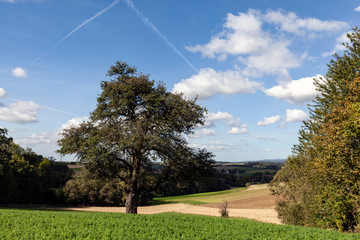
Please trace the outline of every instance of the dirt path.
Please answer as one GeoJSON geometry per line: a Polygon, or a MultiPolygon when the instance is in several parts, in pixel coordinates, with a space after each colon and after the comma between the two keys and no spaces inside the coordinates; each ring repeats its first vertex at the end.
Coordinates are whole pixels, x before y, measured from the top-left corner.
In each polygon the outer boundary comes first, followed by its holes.
{"type": "MultiPolygon", "coordinates": [[[[169,204],[151,206],[138,207],[138,214],[155,214],[169,212],[174,212],[188,214],[194,214],[212,216],[220,216],[219,212],[219,208],[212,207],[198,206],[188,204],[181,203],[169,204]]],[[[229,217],[235,217],[246,218],[268,223],[281,224],[280,220],[277,217],[277,212],[273,209],[239,209],[229,208],[229,217]]],[[[112,212],[125,213],[125,207],[77,207],[75,208],[64,208],[63,210],[89,211],[94,212],[112,212]]]]}

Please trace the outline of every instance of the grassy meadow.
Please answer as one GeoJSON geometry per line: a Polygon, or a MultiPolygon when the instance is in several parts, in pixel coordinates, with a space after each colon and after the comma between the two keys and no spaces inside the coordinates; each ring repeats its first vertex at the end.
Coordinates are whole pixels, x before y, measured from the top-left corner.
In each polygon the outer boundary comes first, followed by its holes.
{"type": "Polygon", "coordinates": [[[355,234],[345,234],[335,231],[331,231],[294,226],[285,226],[262,223],[250,220],[211,217],[170,213],[154,215],[129,215],[118,213],[103,213],[83,212],[36,210],[12,209],[0,209],[0,239],[117,239],[272,239],[346,239],[359,239],[360,236],[355,234]]]}

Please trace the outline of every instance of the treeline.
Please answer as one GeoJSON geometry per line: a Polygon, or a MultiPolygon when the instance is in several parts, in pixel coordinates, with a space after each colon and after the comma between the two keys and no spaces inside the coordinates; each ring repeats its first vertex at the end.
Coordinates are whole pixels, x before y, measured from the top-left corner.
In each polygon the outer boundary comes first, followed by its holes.
{"type": "MultiPolygon", "coordinates": [[[[30,149],[25,149],[14,143],[12,138],[7,136],[7,129],[0,129],[0,204],[70,204],[93,205],[118,206],[124,205],[125,201],[124,190],[124,185],[119,179],[102,179],[96,178],[88,170],[85,163],[77,168],[73,168],[69,169],[68,165],[76,166],[75,163],[59,162],[52,158],[47,158],[37,154],[30,149]]],[[[244,164],[241,166],[232,166],[218,165],[201,177],[193,179],[168,179],[166,178],[159,180],[162,176],[158,174],[163,166],[158,164],[153,164],[148,184],[144,184],[145,189],[139,197],[139,203],[142,205],[148,204],[154,196],[166,196],[225,190],[234,187],[244,187],[248,182],[265,183],[270,182],[280,165],[273,166],[269,164],[262,165],[258,162],[244,164]],[[158,184],[152,186],[152,182],[157,182],[158,184]]]]}
{"type": "Polygon", "coordinates": [[[71,177],[71,173],[67,166],[56,163],[53,159],[49,159],[37,154],[30,149],[25,149],[14,143],[12,138],[7,137],[7,129],[0,129],[0,203],[24,204],[47,203],[57,203],[65,200],[63,198],[62,188],[71,177]]]}
{"type": "MultiPolygon", "coordinates": [[[[250,162],[245,163],[240,166],[235,165],[233,166],[219,165],[215,167],[212,175],[189,181],[178,181],[166,180],[154,187],[148,186],[147,190],[142,193],[140,197],[140,205],[148,204],[154,196],[172,196],[196,193],[216,191],[226,190],[232,187],[244,187],[249,183],[270,183],[277,171],[282,167],[283,163],[276,163],[250,162]]],[[[115,206],[124,205],[125,199],[122,193],[124,186],[119,180],[111,180],[97,179],[84,168],[81,171],[74,175],[73,179],[69,180],[64,187],[64,192],[70,202],[74,204],[100,205],[115,206]]],[[[153,164],[152,174],[154,178],[159,177],[157,173],[161,165],[153,164]]]]}
{"type": "Polygon", "coordinates": [[[274,163],[248,162],[241,165],[235,165],[231,166],[219,164],[219,165],[215,167],[216,171],[213,176],[196,181],[185,183],[181,183],[165,182],[161,184],[155,192],[157,196],[171,196],[188,194],[206,192],[225,190],[235,187],[244,187],[248,184],[256,183],[254,184],[270,183],[278,170],[282,167],[283,163],[274,163]]]}
{"type": "Polygon", "coordinates": [[[348,34],[348,42],[344,44],[345,50],[342,55],[335,55],[328,65],[328,72],[323,78],[317,79],[313,82],[320,93],[309,107],[310,116],[299,132],[299,143],[293,147],[293,155],[288,158],[284,166],[275,177],[272,183],[272,191],[279,196],[277,204],[277,210],[280,218],[285,224],[298,225],[328,229],[337,229],[341,231],[351,231],[360,232],[360,30],[355,28],[353,32],[348,34]]]}

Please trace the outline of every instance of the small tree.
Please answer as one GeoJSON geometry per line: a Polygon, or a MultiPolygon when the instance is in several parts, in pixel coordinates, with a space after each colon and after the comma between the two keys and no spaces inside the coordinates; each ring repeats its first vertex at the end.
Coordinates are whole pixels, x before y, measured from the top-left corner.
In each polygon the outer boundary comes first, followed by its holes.
{"type": "Polygon", "coordinates": [[[155,85],[154,81],[150,81],[148,75],[137,73],[136,68],[130,66],[123,62],[117,62],[108,72],[108,76],[113,77],[111,81],[105,81],[101,83],[102,92],[97,100],[98,104],[95,110],[91,113],[90,120],[77,127],[72,127],[63,131],[62,138],[59,142],[61,154],[76,154],[78,159],[86,160],[88,169],[98,177],[119,178],[124,185],[124,194],[126,198],[126,213],[136,213],[140,194],[148,189],[149,185],[156,186],[160,180],[172,177],[189,179],[200,174],[205,174],[212,170],[212,159],[213,155],[205,150],[193,149],[189,147],[184,135],[192,133],[195,127],[204,123],[204,115],[206,109],[196,104],[194,100],[187,100],[183,98],[182,94],[167,92],[164,84],[155,85]],[[163,162],[161,178],[158,171],[155,175],[152,171],[152,162],[163,162]]]}
{"type": "Polygon", "coordinates": [[[221,205],[219,211],[221,217],[224,218],[228,218],[229,216],[228,203],[229,202],[225,200],[221,205]]]}

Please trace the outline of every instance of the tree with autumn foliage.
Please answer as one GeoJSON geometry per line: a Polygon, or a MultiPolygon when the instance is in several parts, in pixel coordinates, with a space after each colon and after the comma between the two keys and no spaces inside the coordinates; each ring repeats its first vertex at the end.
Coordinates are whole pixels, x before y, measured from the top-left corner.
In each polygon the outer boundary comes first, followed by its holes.
{"type": "Polygon", "coordinates": [[[328,73],[322,78],[314,81],[319,94],[309,108],[311,117],[305,122],[299,134],[299,144],[293,147],[293,155],[288,158],[282,170],[278,172],[271,184],[272,192],[280,197],[277,203],[277,210],[282,221],[287,224],[307,225],[306,226],[337,229],[343,231],[359,231],[360,225],[360,114],[360,32],[357,28],[347,36],[351,42],[343,44],[347,47],[342,56],[335,54],[329,65],[328,73]]]}
{"type": "Polygon", "coordinates": [[[118,179],[122,184],[121,188],[126,198],[126,213],[132,213],[136,214],[140,196],[163,181],[170,178],[180,180],[188,180],[198,176],[204,177],[213,171],[213,154],[203,149],[193,149],[188,145],[185,135],[192,133],[195,127],[204,123],[204,116],[206,109],[196,104],[196,100],[186,100],[181,93],[174,93],[168,92],[163,84],[155,84],[148,76],[137,72],[136,68],[119,61],[107,71],[109,76],[114,78],[109,81],[105,81],[101,83],[102,92],[97,100],[98,104],[95,110],[91,113],[90,120],[81,124],[62,131],[62,138],[59,142],[61,154],[75,154],[79,159],[87,162],[87,168],[95,177],[113,179],[118,179]],[[153,170],[154,162],[161,162],[161,168],[153,170]]]}

